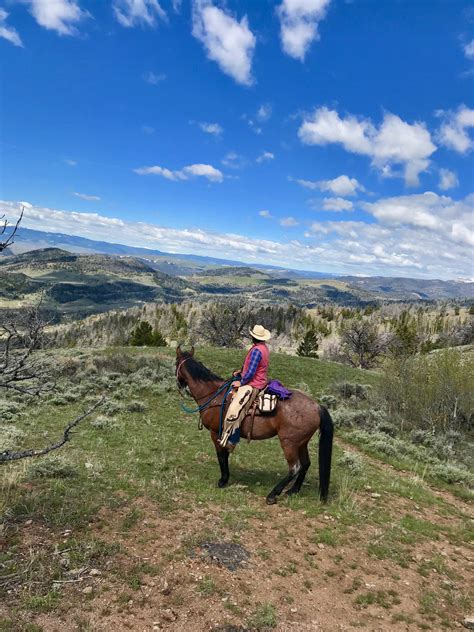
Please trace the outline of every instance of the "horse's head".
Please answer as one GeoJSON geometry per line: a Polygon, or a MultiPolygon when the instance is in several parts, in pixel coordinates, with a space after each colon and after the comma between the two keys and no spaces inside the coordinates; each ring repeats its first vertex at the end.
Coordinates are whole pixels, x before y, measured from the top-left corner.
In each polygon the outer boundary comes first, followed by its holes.
{"type": "Polygon", "coordinates": [[[181,394],[185,394],[184,393],[186,389],[189,391],[188,383],[186,377],[184,369],[185,364],[189,359],[193,357],[194,353],[194,347],[192,346],[190,352],[183,352],[179,344],[176,350],[176,354],[175,375],[178,388],[181,394]]]}

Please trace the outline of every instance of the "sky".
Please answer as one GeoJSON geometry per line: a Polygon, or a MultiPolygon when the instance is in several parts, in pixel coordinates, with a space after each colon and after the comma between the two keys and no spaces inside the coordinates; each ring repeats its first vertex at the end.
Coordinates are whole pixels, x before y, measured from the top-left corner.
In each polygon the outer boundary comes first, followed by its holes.
{"type": "Polygon", "coordinates": [[[11,222],[25,206],[24,226],[178,253],[189,253],[331,273],[453,279],[473,279],[474,151],[474,9],[469,1],[455,0],[0,0],[0,206],[11,222]]]}

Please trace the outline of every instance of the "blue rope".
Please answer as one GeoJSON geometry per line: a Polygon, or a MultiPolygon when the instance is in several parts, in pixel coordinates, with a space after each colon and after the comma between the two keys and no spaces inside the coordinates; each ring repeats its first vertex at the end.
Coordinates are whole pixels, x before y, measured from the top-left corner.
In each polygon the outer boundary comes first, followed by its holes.
{"type": "MultiPolygon", "coordinates": [[[[205,410],[214,399],[222,392],[227,389],[226,393],[223,400],[223,406],[228,394],[231,389],[233,381],[235,381],[234,376],[225,382],[205,403],[198,406],[192,409],[187,407],[181,402],[180,406],[183,411],[188,414],[193,414],[205,410]]],[[[222,413],[222,406],[221,408],[221,415],[222,413]]]]}

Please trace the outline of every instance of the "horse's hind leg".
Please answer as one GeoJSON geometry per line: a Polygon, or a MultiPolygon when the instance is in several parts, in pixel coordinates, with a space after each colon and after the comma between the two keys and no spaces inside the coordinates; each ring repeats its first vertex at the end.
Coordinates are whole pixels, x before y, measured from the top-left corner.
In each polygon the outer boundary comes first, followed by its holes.
{"type": "Polygon", "coordinates": [[[266,499],[267,504],[274,504],[277,502],[277,498],[287,486],[289,486],[292,482],[299,474],[301,470],[301,466],[299,458],[298,449],[295,445],[286,443],[281,440],[281,443],[286,459],[288,463],[289,471],[286,477],[277,484],[268,495],[266,499]]]}
{"type": "Polygon", "coordinates": [[[308,445],[307,443],[300,447],[299,452],[299,458],[301,466],[301,469],[292,487],[288,490],[288,495],[293,495],[299,493],[306,476],[308,470],[311,464],[308,449],[308,445]]]}
{"type": "Polygon", "coordinates": [[[221,447],[218,441],[218,436],[216,432],[211,432],[211,437],[215,446],[216,450],[217,458],[220,466],[221,476],[217,484],[219,488],[223,488],[227,485],[229,478],[229,464],[228,466],[229,453],[227,449],[221,447]]]}

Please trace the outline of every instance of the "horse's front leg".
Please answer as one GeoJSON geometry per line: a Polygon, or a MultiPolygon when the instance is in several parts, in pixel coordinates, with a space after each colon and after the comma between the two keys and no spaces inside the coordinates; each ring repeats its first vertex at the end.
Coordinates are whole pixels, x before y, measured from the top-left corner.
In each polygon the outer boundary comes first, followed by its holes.
{"type": "Polygon", "coordinates": [[[221,473],[221,477],[218,481],[218,487],[221,488],[225,487],[227,485],[229,478],[229,464],[228,466],[229,453],[227,449],[221,447],[218,441],[218,435],[215,431],[211,431],[211,437],[215,446],[217,456],[220,468],[221,473]]]}

